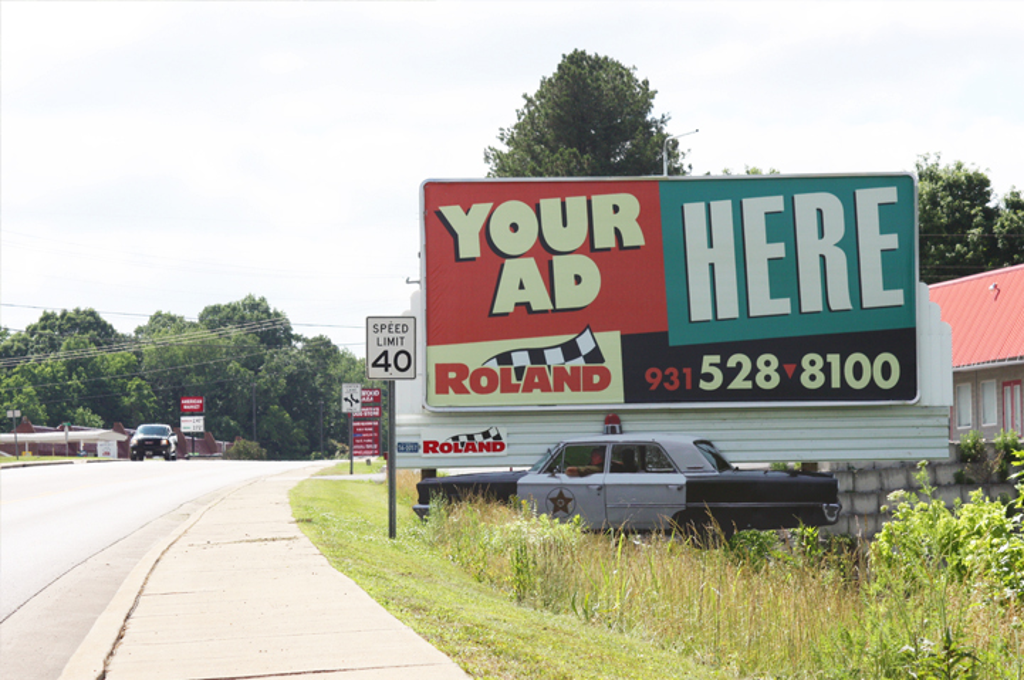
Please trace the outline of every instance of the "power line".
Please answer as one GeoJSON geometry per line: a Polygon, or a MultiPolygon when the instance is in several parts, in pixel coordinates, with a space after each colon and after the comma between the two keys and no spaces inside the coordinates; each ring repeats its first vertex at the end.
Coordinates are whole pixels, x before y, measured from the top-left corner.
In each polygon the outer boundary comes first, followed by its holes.
{"type": "Polygon", "coordinates": [[[155,338],[120,341],[105,346],[84,348],[78,350],[60,351],[51,353],[20,356],[0,359],[0,368],[8,368],[29,363],[63,360],[87,359],[110,353],[139,351],[148,347],[187,345],[194,341],[207,340],[211,338],[227,338],[237,334],[252,334],[281,328],[288,322],[283,316],[271,319],[248,322],[241,324],[213,329],[200,328],[182,333],[155,338]]]}

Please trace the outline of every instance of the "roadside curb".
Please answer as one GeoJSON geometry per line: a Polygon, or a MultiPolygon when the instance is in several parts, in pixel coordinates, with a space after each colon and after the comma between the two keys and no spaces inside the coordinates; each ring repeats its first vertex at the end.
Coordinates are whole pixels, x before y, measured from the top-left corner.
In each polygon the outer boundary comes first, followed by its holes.
{"type": "Polygon", "coordinates": [[[118,462],[128,462],[121,459],[92,458],[94,459],[82,459],[78,460],[72,459],[67,459],[51,461],[30,461],[7,463],[0,463],[0,470],[9,469],[43,466],[50,466],[76,464],[105,463],[118,462]]]}
{"type": "Polygon", "coordinates": [[[106,662],[120,641],[125,624],[135,607],[138,599],[150,575],[164,554],[213,507],[240,489],[266,478],[259,478],[230,486],[203,507],[196,510],[169,535],[153,547],[131,571],[68,662],[58,680],[101,679],[105,673],[106,662]]]}

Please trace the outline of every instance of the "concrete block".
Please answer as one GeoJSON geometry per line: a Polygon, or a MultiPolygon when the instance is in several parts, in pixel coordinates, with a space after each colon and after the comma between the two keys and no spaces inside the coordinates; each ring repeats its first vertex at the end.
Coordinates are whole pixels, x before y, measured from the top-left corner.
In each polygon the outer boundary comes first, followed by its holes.
{"type": "Polygon", "coordinates": [[[942,463],[929,467],[934,467],[934,484],[938,486],[953,485],[956,481],[957,473],[962,470],[962,465],[954,463],[942,463]]]}
{"type": "Polygon", "coordinates": [[[888,491],[899,489],[910,489],[910,473],[908,469],[904,467],[892,467],[884,470],[880,472],[881,481],[880,481],[882,489],[888,491]]]}
{"type": "Polygon", "coordinates": [[[855,493],[850,495],[850,502],[851,500],[850,510],[852,514],[861,515],[868,515],[877,514],[880,506],[878,493],[855,493]]]}
{"type": "Polygon", "coordinates": [[[877,470],[858,471],[854,479],[854,491],[858,493],[876,492],[881,490],[881,473],[877,470]]]}
{"type": "Polygon", "coordinates": [[[839,490],[840,493],[846,493],[854,490],[855,473],[852,471],[833,471],[834,476],[836,477],[839,490]]]}

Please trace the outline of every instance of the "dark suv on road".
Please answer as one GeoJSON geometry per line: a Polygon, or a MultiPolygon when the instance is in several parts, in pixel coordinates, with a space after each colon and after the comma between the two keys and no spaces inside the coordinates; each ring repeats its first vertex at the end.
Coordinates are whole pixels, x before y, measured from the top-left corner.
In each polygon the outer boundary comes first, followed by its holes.
{"type": "Polygon", "coordinates": [[[168,461],[177,460],[177,454],[176,449],[177,439],[171,427],[165,424],[143,424],[138,427],[130,442],[130,452],[131,460],[140,461],[147,457],[158,455],[163,457],[168,461]]]}

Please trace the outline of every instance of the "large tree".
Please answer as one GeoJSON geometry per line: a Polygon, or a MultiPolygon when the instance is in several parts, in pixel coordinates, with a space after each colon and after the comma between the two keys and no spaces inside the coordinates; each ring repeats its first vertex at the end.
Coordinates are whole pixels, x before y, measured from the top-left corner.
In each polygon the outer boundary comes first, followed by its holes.
{"type": "MultiPolygon", "coordinates": [[[[487,147],[485,155],[491,177],[529,177],[636,176],[662,174],[662,148],[667,137],[668,115],[652,116],[655,90],[651,89],[647,80],[638,80],[635,71],[610,58],[576,50],[564,57],[552,76],[543,78],[535,95],[524,94],[525,105],[516,112],[517,120],[513,127],[500,129],[498,138],[508,149],[487,147]]],[[[671,174],[683,174],[682,155],[674,144],[669,144],[669,169],[671,174]]]]}
{"type": "Polygon", "coordinates": [[[1002,201],[996,201],[989,177],[979,169],[967,166],[962,160],[942,166],[940,154],[925,154],[919,157],[916,166],[919,182],[919,213],[920,271],[922,280],[931,283],[962,277],[1024,262],[1024,202],[1019,191],[1012,188],[1002,201]]]}
{"type": "Polygon", "coordinates": [[[59,352],[64,342],[72,337],[87,340],[89,345],[94,347],[109,346],[127,339],[93,309],[89,308],[83,309],[77,308],[73,310],[62,310],[58,312],[44,311],[37,322],[30,324],[23,332],[8,334],[0,348],[0,357],[6,358],[35,356],[59,352]]]}

